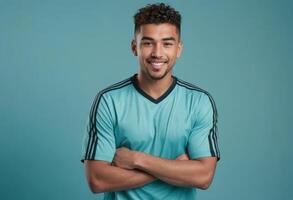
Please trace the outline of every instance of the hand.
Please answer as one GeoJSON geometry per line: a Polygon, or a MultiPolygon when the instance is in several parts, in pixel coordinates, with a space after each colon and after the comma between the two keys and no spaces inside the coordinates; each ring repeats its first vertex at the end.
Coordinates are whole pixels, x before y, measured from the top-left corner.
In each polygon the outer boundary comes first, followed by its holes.
{"type": "Polygon", "coordinates": [[[125,147],[123,147],[116,149],[116,151],[115,156],[112,163],[115,166],[125,169],[133,169],[135,168],[134,165],[136,157],[138,152],[130,150],[129,149],[125,147]]]}
{"type": "Polygon", "coordinates": [[[190,160],[188,155],[187,154],[183,154],[181,155],[175,159],[178,160],[182,160],[180,161],[185,160],[190,160]]]}

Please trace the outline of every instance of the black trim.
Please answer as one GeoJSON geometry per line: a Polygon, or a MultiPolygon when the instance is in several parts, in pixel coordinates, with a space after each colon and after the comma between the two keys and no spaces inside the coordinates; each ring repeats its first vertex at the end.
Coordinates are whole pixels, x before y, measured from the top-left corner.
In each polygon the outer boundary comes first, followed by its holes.
{"type": "Polygon", "coordinates": [[[172,75],[173,81],[171,85],[165,93],[159,97],[160,98],[155,99],[142,90],[139,86],[139,84],[137,78],[137,74],[134,74],[131,78],[131,80],[135,88],[139,93],[152,102],[156,104],[160,103],[162,101],[172,92],[175,87],[177,83],[177,77],[173,76],[172,75]]]}
{"type": "Polygon", "coordinates": [[[218,117],[216,106],[214,101],[210,93],[205,90],[204,90],[201,88],[190,83],[189,83],[177,78],[178,80],[178,85],[180,85],[187,88],[188,89],[196,90],[204,93],[208,96],[211,102],[215,112],[215,117],[214,121],[216,124],[217,120],[217,115],[218,117]]]}
{"type": "Polygon", "coordinates": [[[214,152],[213,141],[213,134],[214,136],[213,127],[212,130],[211,128],[208,136],[209,142],[210,152],[211,150],[211,155],[215,157],[216,155],[215,150],[214,152]]]}
{"type": "Polygon", "coordinates": [[[119,89],[126,86],[131,84],[131,78],[129,78],[114,84],[104,89],[97,94],[92,105],[89,116],[89,123],[87,129],[89,136],[87,145],[84,159],[80,160],[83,162],[85,160],[94,160],[97,143],[98,141],[96,123],[95,125],[97,114],[98,106],[100,102],[102,95],[110,91],[114,90],[119,89]]]}
{"type": "Polygon", "coordinates": [[[218,140],[217,133],[217,121],[218,115],[215,103],[211,95],[206,91],[190,83],[189,83],[177,78],[177,83],[178,85],[186,88],[191,90],[195,90],[201,92],[202,92],[207,95],[211,103],[213,110],[213,126],[210,130],[208,138],[209,138],[209,144],[211,152],[211,154],[213,157],[217,157],[217,160],[220,160],[220,153],[217,140],[218,140]]]}
{"type": "MultiPolygon", "coordinates": [[[[108,89],[106,92],[103,93],[105,93],[110,91],[122,88],[131,84],[130,80],[129,82],[125,82],[125,84],[123,84],[115,86],[115,88],[108,89]]],[[[97,136],[96,139],[94,143],[94,148],[93,152],[92,159],[94,159],[96,153],[96,149],[98,140],[97,136]]]]}

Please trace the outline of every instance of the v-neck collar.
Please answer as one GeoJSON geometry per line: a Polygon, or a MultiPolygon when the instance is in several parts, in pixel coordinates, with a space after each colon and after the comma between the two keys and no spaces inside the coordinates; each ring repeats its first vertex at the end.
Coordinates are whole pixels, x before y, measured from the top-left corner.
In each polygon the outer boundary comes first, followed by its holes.
{"type": "Polygon", "coordinates": [[[139,93],[152,102],[157,104],[159,103],[167,97],[172,91],[175,87],[177,82],[177,78],[176,77],[172,75],[173,81],[171,85],[164,94],[162,94],[159,98],[155,99],[142,90],[139,86],[137,78],[137,74],[134,74],[131,78],[131,80],[135,88],[139,93]]]}

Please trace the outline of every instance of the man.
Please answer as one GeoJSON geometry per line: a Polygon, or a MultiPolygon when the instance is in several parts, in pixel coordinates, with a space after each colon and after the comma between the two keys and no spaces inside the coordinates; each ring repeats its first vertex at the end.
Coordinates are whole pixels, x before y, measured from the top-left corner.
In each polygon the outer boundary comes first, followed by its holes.
{"type": "Polygon", "coordinates": [[[164,3],[148,5],[140,9],[134,17],[135,23],[135,37],[131,44],[133,53],[139,59],[139,72],[131,77],[113,85],[99,92],[95,99],[90,112],[88,130],[84,140],[82,160],[85,164],[86,176],[91,190],[96,193],[105,192],[104,199],[154,199],[183,200],[196,199],[196,188],[207,189],[211,183],[216,168],[216,164],[220,157],[217,142],[217,114],[215,105],[211,96],[205,91],[172,75],[172,69],[176,60],[180,55],[183,47],[180,37],[180,27],[181,17],[179,12],[164,3]]]}

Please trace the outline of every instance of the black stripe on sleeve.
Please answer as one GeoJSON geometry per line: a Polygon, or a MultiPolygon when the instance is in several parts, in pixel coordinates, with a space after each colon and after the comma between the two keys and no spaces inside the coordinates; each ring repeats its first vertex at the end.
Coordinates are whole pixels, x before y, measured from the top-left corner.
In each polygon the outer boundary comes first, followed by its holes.
{"type": "Polygon", "coordinates": [[[89,116],[89,123],[87,129],[88,135],[89,133],[88,140],[85,155],[84,160],[93,160],[95,157],[95,152],[98,140],[96,123],[97,117],[97,111],[103,94],[104,94],[107,92],[121,88],[131,84],[131,82],[130,78],[129,78],[122,81],[112,85],[99,92],[96,96],[92,105],[89,116]]]}
{"type": "Polygon", "coordinates": [[[202,92],[207,95],[211,103],[213,111],[213,126],[210,130],[208,138],[209,140],[209,145],[211,153],[211,154],[213,157],[217,157],[218,160],[220,160],[220,152],[218,147],[217,126],[217,121],[218,115],[215,102],[214,101],[211,95],[206,91],[194,85],[177,78],[177,84],[191,90],[195,90],[201,92],[202,92]]]}
{"type": "MultiPolygon", "coordinates": [[[[95,158],[96,150],[98,140],[97,137],[94,143],[94,147],[93,151],[91,155],[92,155],[91,158],[92,159],[94,159],[95,158]]],[[[130,84],[133,84],[131,82],[127,82],[127,83],[121,85],[117,85],[114,89],[113,87],[111,90],[108,91],[119,89],[124,87],[130,84]]],[[[98,133],[94,134],[97,135],[97,134],[98,133]]]]}

